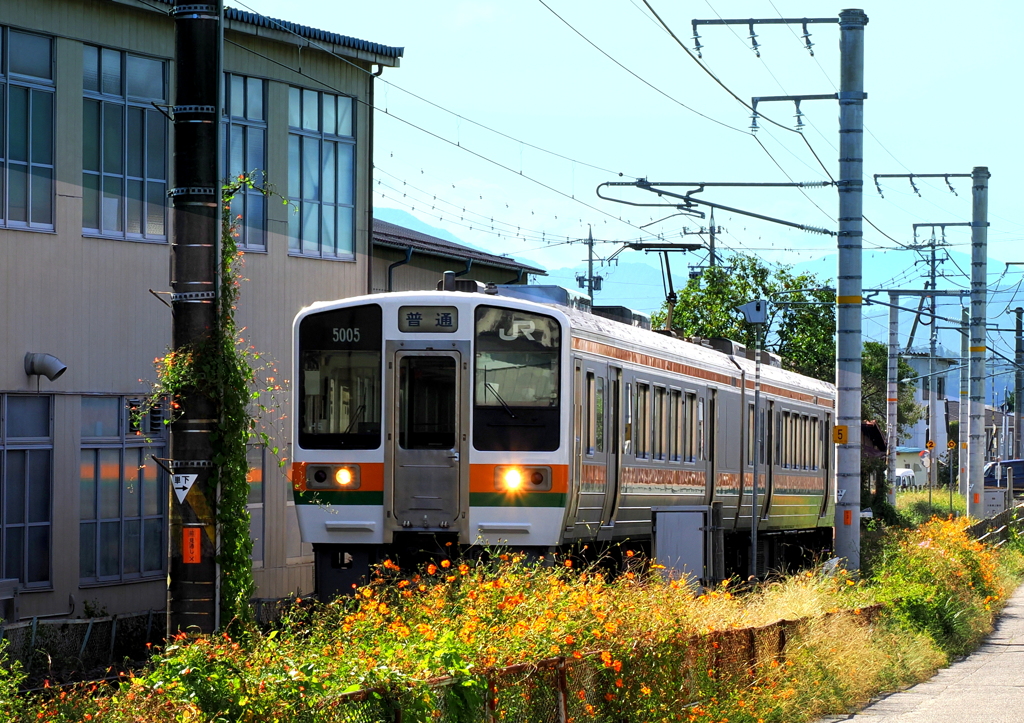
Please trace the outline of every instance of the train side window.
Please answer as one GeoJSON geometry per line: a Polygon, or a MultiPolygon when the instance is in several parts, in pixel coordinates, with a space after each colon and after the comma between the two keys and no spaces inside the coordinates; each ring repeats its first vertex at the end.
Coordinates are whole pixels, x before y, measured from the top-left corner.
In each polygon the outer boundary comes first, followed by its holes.
{"type": "Polygon", "coordinates": [[[648,384],[636,383],[636,390],[635,448],[635,457],[640,458],[647,458],[650,451],[650,388],[648,384]]]}
{"type": "Polygon", "coordinates": [[[664,387],[654,387],[653,446],[653,458],[657,460],[664,460],[666,455],[667,439],[666,407],[665,402],[666,391],[664,387]]]}
{"type": "Polygon", "coordinates": [[[586,454],[593,457],[596,449],[596,404],[595,393],[596,389],[595,376],[593,372],[587,371],[585,381],[585,408],[584,412],[585,424],[586,454]]]}
{"type": "Polygon", "coordinates": [[[685,398],[685,408],[684,413],[685,427],[684,442],[685,440],[684,455],[685,462],[693,462],[696,460],[697,441],[697,412],[696,395],[693,393],[686,393],[685,398]]]}
{"type": "Polygon", "coordinates": [[[754,405],[748,405],[746,408],[746,466],[750,467],[754,467],[754,405]]]}
{"type": "Polygon", "coordinates": [[[801,415],[801,422],[802,458],[802,465],[804,469],[811,469],[810,437],[809,430],[809,418],[805,415],[801,415]]]}
{"type": "Polygon", "coordinates": [[[626,383],[624,398],[625,403],[623,433],[623,452],[627,454],[632,453],[632,412],[633,408],[632,387],[632,383],[626,383]]]}
{"type": "Polygon", "coordinates": [[[605,401],[604,396],[604,377],[597,377],[595,383],[595,412],[594,435],[595,449],[597,453],[604,453],[604,448],[605,401]]]}
{"type": "Polygon", "coordinates": [[[763,465],[765,463],[766,449],[766,430],[765,426],[766,414],[764,409],[759,410],[760,418],[760,438],[758,446],[759,452],[759,463],[763,465]]]}
{"type": "Polygon", "coordinates": [[[706,459],[705,454],[705,430],[704,423],[705,419],[704,410],[704,399],[700,398],[697,403],[697,455],[698,459],[702,460],[706,459]]]}
{"type": "Polygon", "coordinates": [[[782,466],[786,468],[791,467],[791,459],[790,436],[791,432],[789,412],[782,412],[781,420],[782,436],[782,466]]]}
{"type": "Polygon", "coordinates": [[[817,417],[810,418],[810,435],[812,448],[811,455],[811,468],[816,471],[820,466],[820,448],[819,421],[817,417]]]}
{"type": "Polygon", "coordinates": [[[670,390],[668,418],[669,418],[669,460],[677,462],[681,459],[683,434],[682,423],[683,420],[681,399],[681,392],[678,390],[670,390]]]}

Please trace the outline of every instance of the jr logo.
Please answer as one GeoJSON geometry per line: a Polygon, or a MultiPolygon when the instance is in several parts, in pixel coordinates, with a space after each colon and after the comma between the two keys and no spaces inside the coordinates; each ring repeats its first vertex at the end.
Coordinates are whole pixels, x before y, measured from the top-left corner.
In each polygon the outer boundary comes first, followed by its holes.
{"type": "Polygon", "coordinates": [[[505,341],[511,341],[517,338],[520,333],[531,341],[534,341],[533,333],[536,327],[534,321],[513,321],[509,331],[499,330],[499,337],[505,341]]]}

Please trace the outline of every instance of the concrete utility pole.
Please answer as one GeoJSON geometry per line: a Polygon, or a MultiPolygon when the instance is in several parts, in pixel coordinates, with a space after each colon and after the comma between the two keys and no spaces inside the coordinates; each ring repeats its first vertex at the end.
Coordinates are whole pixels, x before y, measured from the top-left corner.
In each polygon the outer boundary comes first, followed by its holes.
{"type": "Polygon", "coordinates": [[[970,321],[970,311],[966,308],[962,308],[962,325],[959,412],[958,416],[959,426],[958,432],[960,449],[960,457],[959,462],[960,472],[959,493],[965,496],[966,500],[969,496],[969,486],[968,481],[970,468],[969,463],[971,457],[970,438],[970,403],[969,399],[970,381],[970,339],[969,335],[970,321]]]}
{"type": "Polygon", "coordinates": [[[1022,443],[1021,422],[1022,418],[1021,401],[1022,388],[1024,388],[1024,327],[1022,327],[1022,315],[1024,315],[1024,308],[1018,307],[1014,311],[1016,316],[1015,335],[1015,360],[1014,409],[1014,446],[1011,454],[1014,459],[1024,458],[1024,447],[1022,443]]]}
{"type": "MultiPolygon", "coordinates": [[[[185,0],[176,0],[171,13],[175,20],[174,164],[172,266],[173,349],[196,349],[213,338],[218,326],[216,303],[220,223],[220,106],[222,75],[223,0],[210,0],[201,6],[185,0]]],[[[210,434],[220,422],[220,402],[196,390],[184,390],[180,411],[171,425],[170,450],[174,495],[170,495],[169,563],[167,615],[167,634],[194,627],[211,634],[219,625],[216,510],[217,494],[210,434]]]]}
{"type": "MultiPolygon", "coordinates": [[[[930,323],[929,352],[928,408],[929,412],[928,425],[928,439],[933,445],[929,452],[929,505],[931,505],[932,490],[937,487],[938,471],[937,459],[938,455],[938,430],[939,418],[937,389],[938,385],[937,372],[937,349],[938,325],[936,317],[937,311],[937,297],[933,294],[930,298],[930,302],[932,318],[930,323]]],[[[936,288],[936,244],[934,234],[930,245],[929,270],[929,289],[934,292],[936,288]]]]}
{"type": "Polygon", "coordinates": [[[896,452],[899,440],[897,428],[898,420],[898,371],[899,349],[899,310],[900,296],[898,292],[890,292],[888,361],[887,372],[887,413],[886,417],[887,429],[887,477],[889,484],[889,500],[895,507],[896,463],[896,452]]]}
{"type": "Polygon", "coordinates": [[[841,71],[839,98],[840,110],[838,282],[837,305],[837,427],[845,429],[845,440],[837,436],[837,497],[835,529],[835,551],[837,556],[845,559],[848,567],[855,570],[860,568],[861,445],[862,279],[863,165],[864,44],[864,29],[869,19],[861,9],[851,9],[840,12],[840,30],[841,71]]]}
{"type": "Polygon", "coordinates": [[[987,241],[988,219],[988,180],[990,176],[987,167],[975,167],[972,172],[972,255],[970,357],[970,446],[972,453],[970,457],[968,511],[969,516],[980,519],[984,517],[984,502],[983,475],[985,434],[984,425],[985,420],[984,391],[985,361],[987,346],[987,241]]]}

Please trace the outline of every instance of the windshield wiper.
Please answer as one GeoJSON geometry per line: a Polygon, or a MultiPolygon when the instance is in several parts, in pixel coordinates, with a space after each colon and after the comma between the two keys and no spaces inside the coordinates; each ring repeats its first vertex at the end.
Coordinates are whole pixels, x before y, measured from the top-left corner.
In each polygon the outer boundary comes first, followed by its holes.
{"type": "Polygon", "coordinates": [[[516,418],[510,407],[490,382],[485,382],[486,388],[491,391],[502,406],[512,419],[516,418]]]}
{"type": "Polygon", "coordinates": [[[344,434],[349,434],[357,423],[360,421],[362,416],[365,411],[365,404],[358,406],[355,412],[352,420],[346,429],[345,428],[344,434]]]}

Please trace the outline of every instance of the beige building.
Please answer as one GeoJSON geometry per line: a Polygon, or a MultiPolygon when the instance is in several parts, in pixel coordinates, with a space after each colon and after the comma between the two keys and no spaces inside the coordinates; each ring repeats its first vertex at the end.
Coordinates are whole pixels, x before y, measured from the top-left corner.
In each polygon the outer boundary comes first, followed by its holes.
{"type": "MultiPolygon", "coordinates": [[[[169,291],[171,155],[171,111],[174,83],[174,22],[162,0],[4,0],[0,5],[0,134],[0,360],[0,579],[18,580],[20,617],[100,610],[116,613],[165,607],[167,479],[150,457],[166,457],[166,435],[158,418],[136,431],[126,409],[154,380],[154,359],[168,350],[172,317],[159,295],[169,291]],[[57,378],[26,374],[25,353],[53,354],[67,370],[57,378]]],[[[225,173],[260,169],[291,206],[251,193],[234,208],[246,218],[240,240],[246,253],[239,321],[249,342],[281,366],[269,373],[287,379],[292,316],[314,300],[366,293],[370,287],[372,101],[374,72],[398,65],[403,50],[293,24],[287,26],[228,8],[225,27],[225,173]]],[[[259,596],[272,597],[312,587],[311,551],[301,544],[285,481],[272,460],[254,448],[251,505],[259,596]]]]}
{"type": "MultiPolygon", "coordinates": [[[[169,291],[171,177],[174,29],[168,0],[3,0],[0,4],[0,355],[0,613],[18,607],[21,618],[160,610],[165,608],[168,492],[167,476],[152,458],[167,457],[167,436],[159,414],[134,428],[129,409],[155,379],[154,360],[166,352],[171,340],[171,311],[159,298],[169,291]],[[27,371],[26,354],[40,355],[27,371]],[[2,600],[16,588],[16,601],[2,600]]],[[[484,281],[507,282],[538,270],[384,223],[380,246],[372,250],[371,158],[374,75],[398,64],[404,50],[228,9],[225,17],[224,175],[258,170],[290,205],[251,192],[232,204],[244,219],[239,240],[246,256],[238,319],[247,341],[269,360],[264,374],[288,382],[292,317],[310,302],[381,291],[395,260],[410,261],[391,270],[396,289],[432,288],[444,269],[471,270],[484,281]]],[[[252,528],[257,595],[268,599],[313,589],[311,548],[301,543],[287,482],[270,452],[256,447],[250,449],[252,528]]],[[[287,458],[287,391],[272,418],[264,420],[287,458]]]]}

